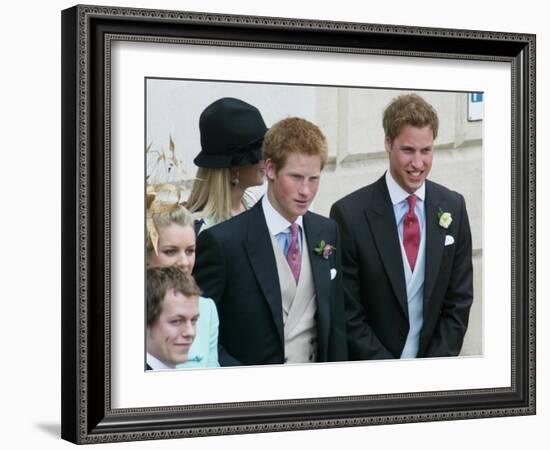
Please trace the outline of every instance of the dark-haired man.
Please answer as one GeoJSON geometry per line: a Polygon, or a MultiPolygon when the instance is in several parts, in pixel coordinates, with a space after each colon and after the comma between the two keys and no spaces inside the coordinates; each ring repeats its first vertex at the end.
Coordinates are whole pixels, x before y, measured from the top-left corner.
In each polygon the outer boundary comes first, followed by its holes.
{"type": "Polygon", "coordinates": [[[148,268],[147,273],[147,322],[146,345],[147,349],[146,370],[153,370],[174,369],[177,365],[187,361],[190,348],[196,335],[196,324],[199,317],[199,296],[201,292],[191,275],[183,272],[175,266],[159,268],[148,268]]]}

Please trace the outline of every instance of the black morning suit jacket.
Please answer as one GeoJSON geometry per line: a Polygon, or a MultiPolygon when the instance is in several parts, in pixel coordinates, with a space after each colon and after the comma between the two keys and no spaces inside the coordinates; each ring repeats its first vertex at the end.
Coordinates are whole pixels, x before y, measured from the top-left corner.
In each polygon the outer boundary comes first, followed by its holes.
{"type": "MultiPolygon", "coordinates": [[[[239,365],[280,364],[285,360],[282,304],[278,273],[272,244],[260,200],[253,208],[229,220],[203,231],[197,238],[197,257],[193,274],[204,295],[213,299],[217,305],[220,322],[219,329],[219,361],[222,366],[239,365]]],[[[312,250],[323,240],[339,249],[339,238],[337,226],[332,220],[307,211],[303,218],[303,225],[309,248],[302,249],[309,252],[316,293],[317,308],[316,319],[318,334],[318,361],[339,361],[347,359],[341,261],[337,250],[326,260],[312,250]],[[336,269],[336,277],[331,281],[331,268],[336,269]]]]}
{"type": "MultiPolygon", "coordinates": [[[[409,322],[405,278],[398,234],[393,208],[384,176],[377,181],[335,202],[329,215],[338,223],[341,235],[345,304],[348,323],[348,351],[351,360],[399,358],[403,349],[409,329],[409,322]]],[[[426,245],[423,311],[423,326],[421,330],[418,357],[456,356],[460,351],[468,323],[469,313],[473,298],[472,244],[468,218],[463,197],[459,194],[433,182],[426,181],[425,211],[426,219],[426,245]],[[448,229],[439,226],[438,210],[452,213],[452,222],[448,229]],[[445,246],[446,235],[452,236],[454,243],[445,246]]]]}

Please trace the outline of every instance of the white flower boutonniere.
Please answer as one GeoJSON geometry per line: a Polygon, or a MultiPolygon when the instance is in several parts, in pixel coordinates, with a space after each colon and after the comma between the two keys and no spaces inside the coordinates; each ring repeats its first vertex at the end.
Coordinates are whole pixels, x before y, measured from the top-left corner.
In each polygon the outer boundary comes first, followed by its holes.
{"type": "Polygon", "coordinates": [[[437,213],[439,221],[439,224],[442,228],[447,229],[451,225],[452,221],[452,216],[450,212],[444,212],[440,207],[437,213]]]}

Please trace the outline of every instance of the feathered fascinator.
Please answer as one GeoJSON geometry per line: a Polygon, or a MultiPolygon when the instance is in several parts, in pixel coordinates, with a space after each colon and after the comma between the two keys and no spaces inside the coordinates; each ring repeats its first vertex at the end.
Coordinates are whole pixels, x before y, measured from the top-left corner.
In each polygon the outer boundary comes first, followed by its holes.
{"type": "Polygon", "coordinates": [[[169,137],[168,151],[164,147],[153,149],[153,144],[152,142],[146,147],[147,175],[146,179],[148,183],[157,184],[169,182],[174,183],[190,178],[183,167],[182,162],[176,157],[176,147],[171,134],[169,137]]]}
{"type": "Polygon", "coordinates": [[[153,215],[163,213],[170,213],[185,205],[183,205],[182,191],[185,187],[185,183],[192,182],[194,178],[190,178],[182,166],[182,162],[176,156],[175,144],[170,134],[168,149],[152,150],[152,142],[147,146],[145,150],[147,158],[147,175],[146,180],[147,184],[146,201],[147,210],[146,215],[147,236],[151,243],[156,254],[158,254],[158,246],[159,234],[154,222],[153,215]]]}

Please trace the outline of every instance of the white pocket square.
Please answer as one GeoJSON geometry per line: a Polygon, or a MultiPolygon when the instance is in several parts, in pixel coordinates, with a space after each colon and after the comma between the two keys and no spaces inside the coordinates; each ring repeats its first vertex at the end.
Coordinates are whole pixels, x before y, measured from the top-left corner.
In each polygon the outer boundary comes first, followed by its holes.
{"type": "Polygon", "coordinates": [[[446,246],[454,244],[455,241],[454,240],[453,236],[449,235],[446,235],[445,238],[445,243],[444,245],[446,246]]]}
{"type": "Polygon", "coordinates": [[[331,280],[332,280],[336,277],[337,271],[336,269],[332,268],[330,271],[331,280]]]}

